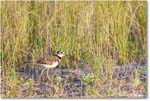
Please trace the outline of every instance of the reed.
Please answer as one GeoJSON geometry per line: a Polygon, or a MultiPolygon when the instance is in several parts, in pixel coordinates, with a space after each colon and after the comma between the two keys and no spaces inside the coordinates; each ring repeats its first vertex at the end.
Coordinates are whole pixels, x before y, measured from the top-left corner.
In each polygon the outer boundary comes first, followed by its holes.
{"type": "Polygon", "coordinates": [[[16,90],[18,85],[20,81],[19,76],[15,70],[21,66],[25,60],[36,60],[41,57],[47,56],[49,53],[49,48],[52,48],[52,50],[62,50],[67,54],[62,65],[69,67],[76,66],[76,60],[82,60],[92,65],[90,66],[95,72],[96,79],[104,80],[105,79],[111,78],[112,73],[113,65],[118,63],[123,64],[130,62],[136,61],[137,57],[146,55],[146,15],[147,7],[146,2],[106,2],[75,2],[71,1],[67,2],[53,2],[35,1],[29,2],[25,1],[19,2],[12,2],[2,1],[1,4],[1,29],[2,41],[0,55],[2,59],[3,68],[5,72],[4,80],[6,85],[6,92],[5,97],[13,97],[17,96],[16,90]],[[103,72],[104,66],[107,71],[106,73],[103,72]],[[74,59],[70,59],[71,56],[74,59]]]}

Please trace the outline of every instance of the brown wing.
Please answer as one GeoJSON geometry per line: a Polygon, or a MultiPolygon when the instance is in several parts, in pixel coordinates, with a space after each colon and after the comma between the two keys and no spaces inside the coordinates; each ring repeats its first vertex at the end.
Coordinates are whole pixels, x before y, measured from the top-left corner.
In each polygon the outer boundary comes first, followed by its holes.
{"type": "Polygon", "coordinates": [[[58,57],[52,56],[44,58],[43,58],[37,61],[37,63],[44,64],[51,64],[55,61],[59,61],[58,57]]]}

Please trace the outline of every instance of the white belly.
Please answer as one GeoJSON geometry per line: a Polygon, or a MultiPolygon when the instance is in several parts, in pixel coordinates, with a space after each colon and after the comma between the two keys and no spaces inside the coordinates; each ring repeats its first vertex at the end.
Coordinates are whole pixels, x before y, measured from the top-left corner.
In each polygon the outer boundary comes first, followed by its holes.
{"type": "Polygon", "coordinates": [[[48,64],[40,64],[40,65],[45,67],[46,68],[56,68],[54,67],[58,66],[59,63],[57,62],[54,63],[50,65],[48,64]]]}

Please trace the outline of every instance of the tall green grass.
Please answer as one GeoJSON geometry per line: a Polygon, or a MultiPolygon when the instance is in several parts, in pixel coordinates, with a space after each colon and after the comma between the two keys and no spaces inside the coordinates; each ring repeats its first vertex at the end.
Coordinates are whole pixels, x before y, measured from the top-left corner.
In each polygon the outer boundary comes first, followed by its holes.
{"type": "Polygon", "coordinates": [[[1,18],[2,49],[3,55],[2,60],[3,68],[5,72],[4,80],[6,85],[6,97],[13,97],[17,95],[16,90],[20,80],[18,74],[14,71],[22,65],[24,61],[28,60],[33,61],[45,56],[49,55],[49,49],[55,50],[63,50],[66,54],[62,64],[67,67],[71,68],[77,64],[77,60],[82,60],[90,64],[92,69],[97,77],[97,79],[101,80],[111,78],[113,64],[124,63],[136,61],[137,57],[141,55],[143,57],[146,53],[146,17],[146,2],[106,2],[51,2],[44,1],[30,2],[25,1],[19,2],[10,2],[3,1],[1,4],[1,18]],[[104,74],[103,72],[104,66],[108,73],[104,74]]]}

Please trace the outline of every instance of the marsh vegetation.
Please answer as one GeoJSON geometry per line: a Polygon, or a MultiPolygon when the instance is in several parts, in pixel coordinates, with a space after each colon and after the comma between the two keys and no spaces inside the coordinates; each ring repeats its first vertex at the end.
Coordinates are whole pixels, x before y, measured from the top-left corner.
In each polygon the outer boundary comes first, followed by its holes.
{"type": "MultiPolygon", "coordinates": [[[[25,61],[34,61],[46,56],[54,54],[58,49],[64,51],[66,55],[57,69],[58,71],[64,68],[69,71],[78,70],[84,72],[84,69],[88,69],[89,72],[79,76],[83,84],[84,94],[80,96],[72,96],[70,97],[93,98],[110,98],[122,97],[127,98],[144,97],[147,93],[147,85],[146,81],[141,80],[141,76],[146,78],[147,68],[147,54],[146,50],[147,48],[146,44],[147,40],[146,35],[146,22],[147,2],[124,2],[126,1],[118,2],[64,2],[42,1],[34,2],[36,1],[29,2],[25,1],[17,2],[13,2],[1,1],[1,49],[0,54],[2,61],[1,73],[2,89],[2,97],[7,98],[21,98],[54,97],[60,97],[67,98],[68,96],[63,93],[64,89],[60,82],[65,79],[53,75],[51,80],[42,81],[45,87],[50,86],[50,89],[40,90],[42,89],[36,90],[31,89],[37,86],[37,81],[31,78],[24,79],[20,72],[23,66],[25,61]],[[129,72],[124,76],[129,75],[130,80],[122,79],[122,78],[126,72],[126,66],[129,72]],[[121,74],[115,74],[119,72],[117,71],[121,71],[121,74]],[[120,69],[114,69],[116,68],[122,68],[120,69]],[[21,90],[25,88],[25,90],[21,90]]],[[[32,65],[27,67],[31,69],[37,69],[32,65]]],[[[22,72],[29,72],[27,70],[22,72]]]]}

